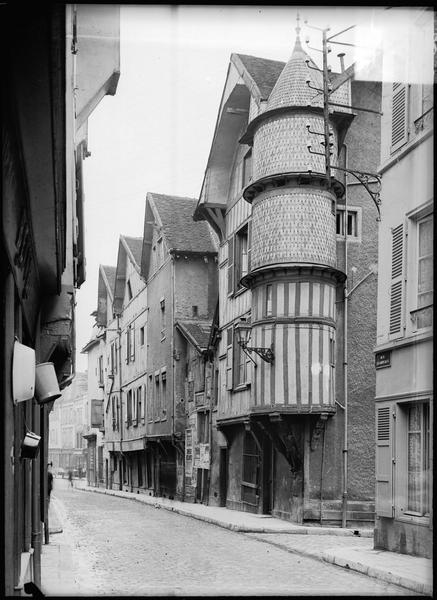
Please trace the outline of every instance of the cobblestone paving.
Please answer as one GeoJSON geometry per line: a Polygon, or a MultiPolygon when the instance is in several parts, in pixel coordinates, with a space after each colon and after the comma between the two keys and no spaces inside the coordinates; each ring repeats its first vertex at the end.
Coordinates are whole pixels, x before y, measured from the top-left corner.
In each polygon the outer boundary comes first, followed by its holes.
{"type": "Polygon", "coordinates": [[[64,533],[69,539],[74,566],[69,566],[75,574],[80,594],[89,595],[155,596],[164,595],[195,596],[242,595],[285,595],[289,596],[316,595],[334,596],[339,595],[416,595],[408,590],[310,558],[290,553],[246,534],[237,533],[194,519],[125,499],[75,490],[59,482],[55,489],[55,496],[64,527],[64,533]]]}

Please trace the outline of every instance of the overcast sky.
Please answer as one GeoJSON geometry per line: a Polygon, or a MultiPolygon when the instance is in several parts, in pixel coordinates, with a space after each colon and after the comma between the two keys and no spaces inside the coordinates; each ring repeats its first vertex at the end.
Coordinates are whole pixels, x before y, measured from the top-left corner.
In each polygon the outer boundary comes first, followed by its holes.
{"type": "MultiPolygon", "coordinates": [[[[302,42],[309,33],[311,46],[321,48],[321,33],[307,28],[304,23],[305,18],[311,25],[331,28],[331,35],[353,25],[362,26],[337,39],[345,41],[356,41],[353,34],[358,31],[370,46],[354,56],[352,48],[335,45],[329,60],[333,70],[339,71],[338,52],[346,51],[346,66],[358,58],[365,62],[373,58],[375,47],[388,32],[379,26],[383,7],[245,6],[122,5],[120,11],[120,79],[115,97],[105,97],[89,119],[88,146],[91,156],[84,162],[86,280],[77,294],[76,320],[77,350],[77,371],[86,371],[88,358],[79,352],[90,338],[94,319],[90,314],[97,306],[98,264],[116,265],[119,235],[142,236],[146,193],[150,191],[198,198],[201,188],[231,53],[235,52],[284,61],[290,57],[295,42],[296,14],[300,14],[302,42]]],[[[320,64],[321,53],[309,50],[312,57],[320,64]]]]}

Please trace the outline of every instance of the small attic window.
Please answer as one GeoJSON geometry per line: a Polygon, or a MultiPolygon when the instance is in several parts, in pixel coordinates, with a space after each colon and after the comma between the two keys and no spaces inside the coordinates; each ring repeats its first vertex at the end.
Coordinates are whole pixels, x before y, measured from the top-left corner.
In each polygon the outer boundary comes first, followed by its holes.
{"type": "Polygon", "coordinates": [[[127,288],[128,300],[130,301],[132,298],[133,297],[131,285],[130,281],[128,279],[127,284],[127,288]]]}
{"type": "Polygon", "coordinates": [[[192,316],[194,317],[198,317],[198,307],[197,305],[193,305],[192,308],[192,316]]]}

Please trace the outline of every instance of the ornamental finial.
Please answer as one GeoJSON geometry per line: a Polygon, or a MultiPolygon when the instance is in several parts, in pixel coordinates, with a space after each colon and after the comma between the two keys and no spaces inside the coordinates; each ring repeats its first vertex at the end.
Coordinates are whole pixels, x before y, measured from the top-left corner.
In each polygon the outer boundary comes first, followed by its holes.
{"type": "Polygon", "coordinates": [[[297,20],[297,25],[295,29],[297,35],[297,39],[296,41],[300,40],[300,30],[301,32],[300,23],[300,17],[299,13],[297,13],[296,22],[297,20]]]}

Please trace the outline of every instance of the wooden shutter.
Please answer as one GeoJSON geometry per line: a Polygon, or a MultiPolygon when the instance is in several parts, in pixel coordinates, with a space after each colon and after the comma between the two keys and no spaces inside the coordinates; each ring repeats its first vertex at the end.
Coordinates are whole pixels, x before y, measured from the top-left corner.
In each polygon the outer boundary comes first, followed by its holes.
{"type": "Polygon", "coordinates": [[[228,287],[228,295],[234,293],[234,235],[228,241],[228,265],[227,269],[228,287]]]}
{"type": "Polygon", "coordinates": [[[390,403],[378,403],[376,409],[376,485],[375,508],[376,515],[393,518],[393,457],[394,421],[392,413],[393,409],[390,403]]]}
{"type": "Polygon", "coordinates": [[[134,362],[135,356],[135,329],[133,325],[131,325],[130,328],[130,360],[134,362]]]}
{"type": "Polygon", "coordinates": [[[391,146],[391,152],[393,152],[399,148],[407,142],[408,134],[408,85],[401,83],[394,83],[392,91],[392,123],[391,146]]]}
{"type": "Polygon", "coordinates": [[[250,273],[251,269],[251,243],[252,227],[251,220],[249,220],[248,225],[248,241],[247,245],[248,267],[248,273],[250,273]]]}
{"type": "Polygon", "coordinates": [[[231,327],[226,330],[227,340],[227,346],[226,367],[226,390],[233,390],[233,328],[231,327]]]}
{"type": "Polygon", "coordinates": [[[129,329],[127,329],[125,338],[126,340],[126,351],[125,360],[127,364],[129,362],[130,352],[130,333],[129,329]]]}
{"type": "Polygon", "coordinates": [[[404,240],[403,226],[402,224],[392,230],[392,268],[391,277],[390,300],[390,313],[389,332],[391,337],[398,337],[402,336],[402,312],[403,290],[403,248],[404,240]]]}

